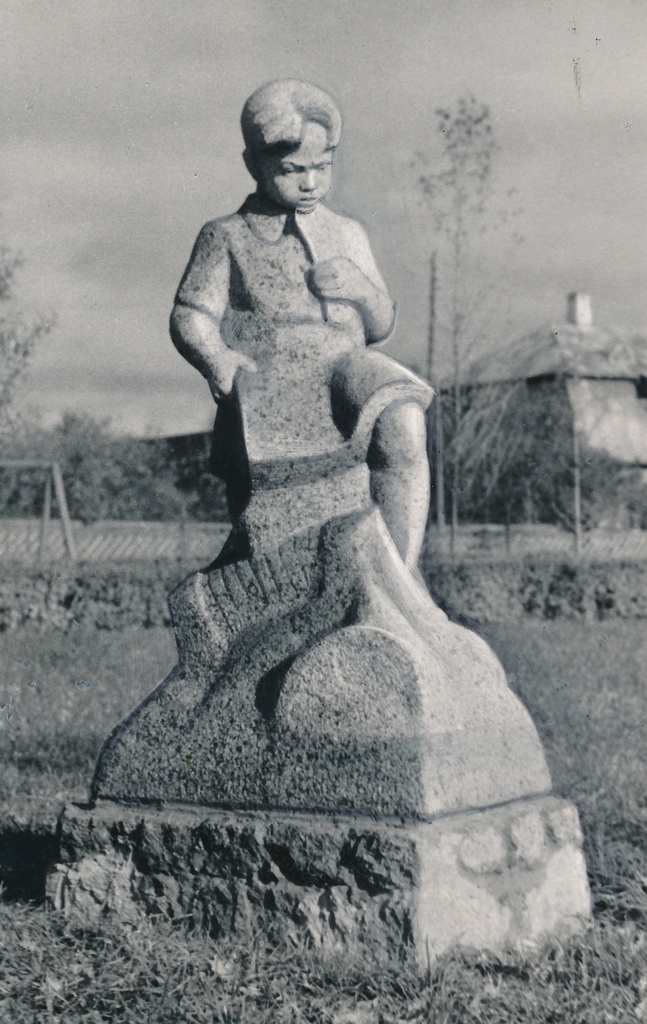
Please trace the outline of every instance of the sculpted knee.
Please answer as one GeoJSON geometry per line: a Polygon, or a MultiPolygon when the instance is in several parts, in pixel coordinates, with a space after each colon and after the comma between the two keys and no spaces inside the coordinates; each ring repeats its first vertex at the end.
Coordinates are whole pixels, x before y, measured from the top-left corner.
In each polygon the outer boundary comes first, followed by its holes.
{"type": "Polygon", "coordinates": [[[389,468],[396,465],[403,466],[416,464],[427,459],[426,448],[426,423],[424,410],[415,402],[393,403],[377,418],[368,454],[368,462],[369,468],[376,470],[389,468]]]}

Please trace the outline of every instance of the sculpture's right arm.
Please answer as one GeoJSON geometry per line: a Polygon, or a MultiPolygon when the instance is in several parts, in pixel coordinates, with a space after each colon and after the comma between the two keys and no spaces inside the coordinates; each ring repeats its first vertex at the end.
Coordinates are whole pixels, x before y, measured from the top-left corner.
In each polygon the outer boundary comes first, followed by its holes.
{"type": "Polygon", "coordinates": [[[215,400],[218,401],[230,394],[236,372],[241,367],[255,372],[256,367],[252,360],[241,353],[229,348],[222,340],[219,327],[208,314],[177,302],[171,314],[170,327],[171,338],[181,355],[205,377],[215,400]]]}
{"type": "Polygon", "coordinates": [[[197,240],[190,260],[178,290],[170,322],[171,338],[181,355],[206,378],[216,402],[231,393],[235,374],[241,366],[252,371],[256,369],[252,360],[227,346],[221,336],[220,325],[229,301],[229,262],[226,240],[217,221],[203,227],[197,240]]]}

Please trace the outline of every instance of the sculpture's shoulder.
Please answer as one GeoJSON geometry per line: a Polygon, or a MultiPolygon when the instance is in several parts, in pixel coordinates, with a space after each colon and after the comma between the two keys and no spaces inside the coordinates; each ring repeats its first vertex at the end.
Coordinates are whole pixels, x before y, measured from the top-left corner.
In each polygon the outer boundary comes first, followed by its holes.
{"type": "Polygon", "coordinates": [[[351,242],[360,239],[364,240],[367,238],[366,233],[359,220],[345,213],[341,213],[333,210],[329,207],[322,204],[317,210],[317,219],[319,220],[322,230],[325,229],[331,233],[336,235],[351,242]]]}
{"type": "Polygon", "coordinates": [[[201,229],[196,240],[196,248],[203,248],[208,250],[226,247],[237,233],[242,225],[242,218],[239,212],[215,218],[206,222],[201,229]]]}
{"type": "Polygon", "coordinates": [[[212,293],[215,287],[223,293],[227,288],[229,257],[232,246],[232,230],[235,230],[235,222],[240,219],[238,213],[210,220],[203,225],[194,243],[191,255],[176,294],[176,301],[190,304],[199,302],[205,305],[206,292],[212,293]]]}
{"type": "Polygon", "coordinates": [[[320,205],[312,216],[312,224],[308,223],[310,218],[304,218],[307,232],[321,258],[344,256],[353,260],[371,279],[375,276],[374,269],[374,262],[368,238],[362,225],[357,219],[344,213],[337,212],[326,206],[320,205]]]}
{"type": "Polygon", "coordinates": [[[320,243],[317,251],[328,256],[339,256],[351,259],[376,286],[386,292],[387,288],[377,267],[366,231],[359,220],[347,214],[334,211],[323,205],[317,211],[317,231],[312,233],[315,241],[320,243]]]}

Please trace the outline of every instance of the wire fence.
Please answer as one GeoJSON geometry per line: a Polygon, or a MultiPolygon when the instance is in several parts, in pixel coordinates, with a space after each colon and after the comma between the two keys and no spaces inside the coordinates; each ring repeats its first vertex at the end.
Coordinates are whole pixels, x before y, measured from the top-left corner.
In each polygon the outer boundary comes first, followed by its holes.
{"type": "Polygon", "coordinates": [[[505,560],[515,561],[532,556],[544,556],[583,561],[636,560],[647,559],[647,530],[633,529],[597,529],[582,533],[577,547],[574,534],[555,526],[544,524],[517,524],[507,527],[500,525],[463,525],[455,531],[453,542],[449,528],[441,532],[432,527],[427,538],[426,555],[442,561],[505,560]]]}
{"type": "MultiPolygon", "coordinates": [[[[623,530],[596,530],[583,534],[577,556],[573,535],[556,526],[519,524],[507,528],[495,525],[463,525],[456,530],[452,547],[449,528],[440,534],[432,527],[427,538],[426,556],[443,561],[514,561],[533,556],[549,556],[572,560],[578,557],[580,561],[647,560],[647,531],[635,529],[623,530]]],[[[78,561],[110,561],[151,560],[163,558],[193,561],[197,564],[212,560],[221,548],[230,529],[227,523],[101,521],[87,525],[73,520],[71,526],[78,561]]],[[[42,520],[34,519],[0,519],[0,560],[30,564],[59,562],[69,559],[61,519],[52,519],[49,523],[41,558],[42,520]]]]}
{"type": "MultiPolygon", "coordinates": [[[[229,525],[221,523],[101,521],[86,525],[78,521],[72,521],[71,526],[78,561],[112,561],[151,560],[163,558],[202,562],[212,560],[221,548],[229,531],[229,525]]],[[[52,519],[49,523],[41,557],[40,553],[42,522],[39,518],[27,519],[0,519],[0,560],[30,564],[59,562],[68,559],[61,519],[52,519]]]]}

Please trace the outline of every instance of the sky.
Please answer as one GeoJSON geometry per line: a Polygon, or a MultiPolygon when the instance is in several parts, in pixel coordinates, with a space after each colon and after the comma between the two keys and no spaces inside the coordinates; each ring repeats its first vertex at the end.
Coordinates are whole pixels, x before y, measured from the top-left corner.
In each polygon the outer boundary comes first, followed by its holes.
{"type": "MultiPolygon", "coordinates": [[[[386,352],[410,364],[424,366],[429,302],[429,260],[436,243],[433,224],[417,184],[416,153],[425,153],[433,169],[442,158],[435,111],[470,93],[491,109],[498,147],[493,173],[501,193],[514,188],[515,228],[524,240],[511,247],[505,231],[484,238],[472,274],[474,294],[482,295],[482,345],[493,347],[564,314],[567,291],[591,292],[596,323],[639,329],[647,328],[647,0],[209,0],[3,0],[0,16],[0,117],[0,241],[25,259],[19,300],[26,316],[56,316],[56,326],[38,347],[19,399],[31,414],[52,425],[68,410],[110,420],[113,431],[144,436],[185,433],[209,428],[214,406],[204,380],[179,357],[168,338],[168,317],[178,282],[201,224],[235,210],[254,186],[242,163],[239,113],[248,94],[268,79],[298,76],[326,88],[338,101],[345,121],[330,206],[358,217],[367,228],[378,263],[400,310],[398,329],[386,352]]],[[[446,331],[438,324],[438,373],[447,357],[446,331]]],[[[448,291],[439,266],[439,296],[448,291]]]]}

